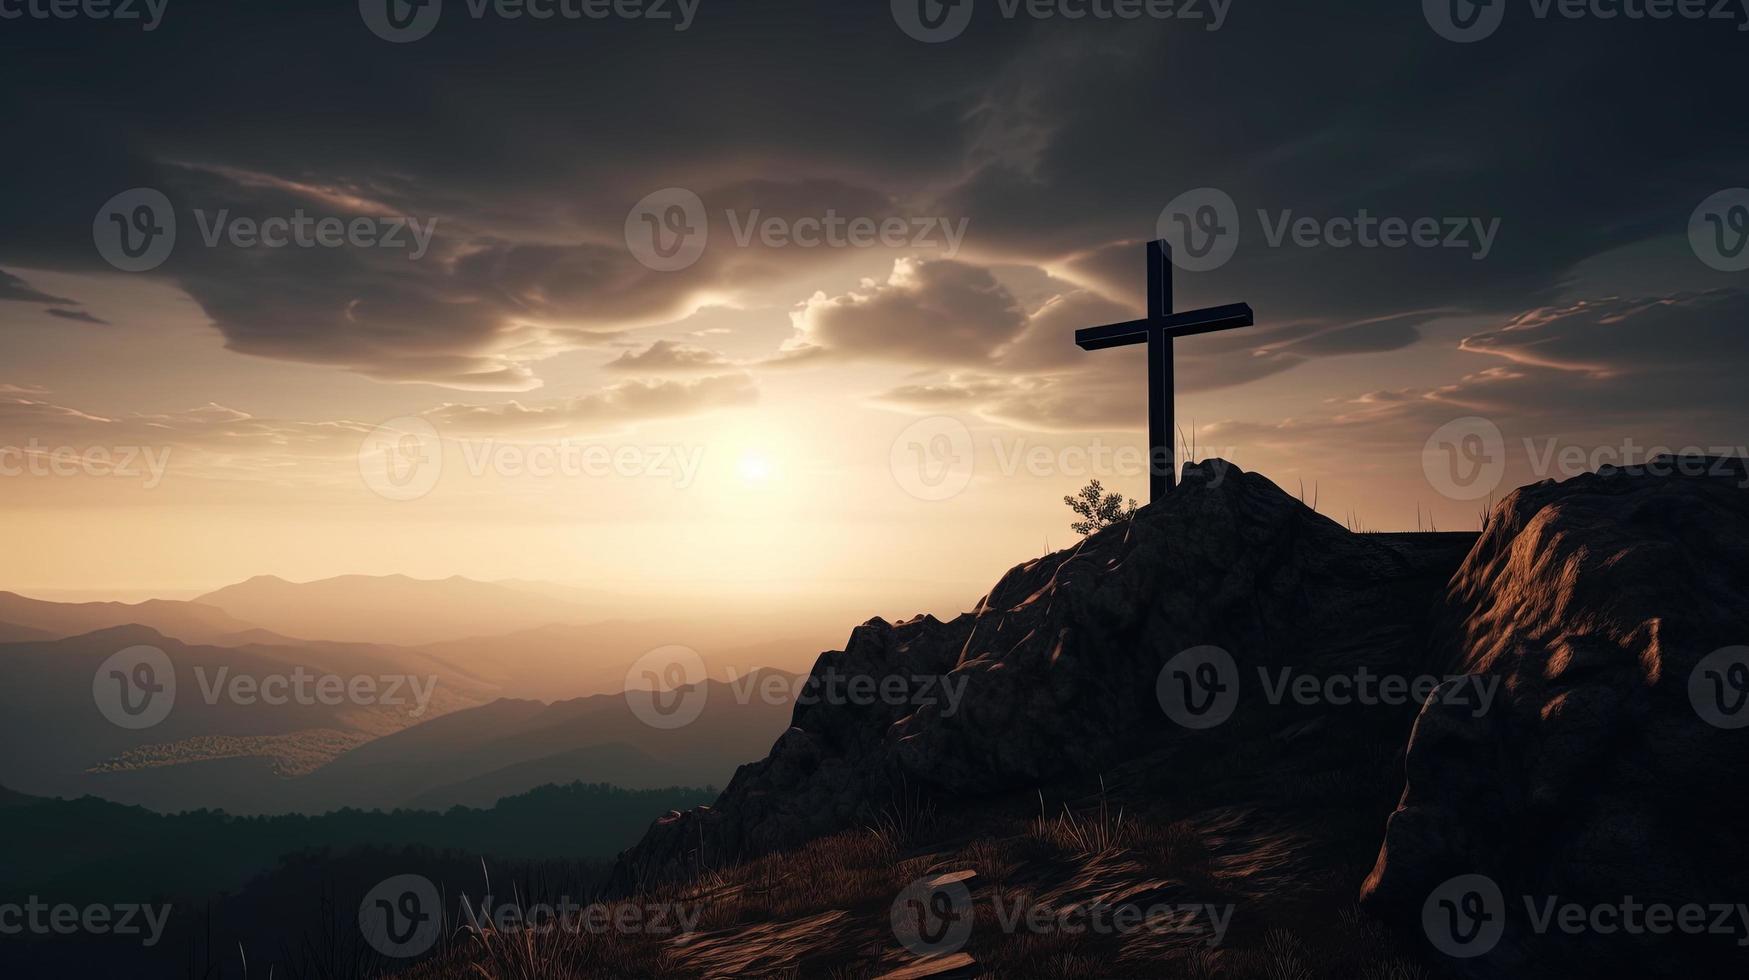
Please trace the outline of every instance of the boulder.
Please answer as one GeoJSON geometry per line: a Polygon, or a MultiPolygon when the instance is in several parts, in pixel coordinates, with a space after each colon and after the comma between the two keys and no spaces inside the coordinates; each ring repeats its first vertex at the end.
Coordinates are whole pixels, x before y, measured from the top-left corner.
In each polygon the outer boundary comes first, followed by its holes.
{"type": "Polygon", "coordinates": [[[1455,960],[1468,975],[1677,975],[1687,969],[1748,960],[1749,922],[1729,916],[1736,935],[1574,934],[1535,921],[1551,900],[1590,909],[1627,903],[1711,906],[1749,901],[1749,843],[1740,826],[1749,798],[1749,726],[1749,708],[1736,695],[1749,696],[1749,647],[1749,484],[1739,460],[1663,460],[1641,468],[1617,469],[1521,488],[1501,503],[1447,591],[1432,656],[1434,670],[1499,677],[1501,692],[1485,714],[1444,698],[1429,699],[1419,715],[1407,749],[1406,786],[1361,897],[1369,908],[1419,921],[1432,896],[1458,876],[1481,875],[1498,887],[1505,929],[1455,960]]]}

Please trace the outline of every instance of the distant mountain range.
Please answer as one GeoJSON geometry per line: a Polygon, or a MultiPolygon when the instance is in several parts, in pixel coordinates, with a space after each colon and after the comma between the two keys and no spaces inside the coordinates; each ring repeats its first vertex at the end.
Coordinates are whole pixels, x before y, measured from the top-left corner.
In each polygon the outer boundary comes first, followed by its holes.
{"type": "Polygon", "coordinates": [[[350,575],[297,584],[269,574],[196,597],[194,603],[217,608],[239,619],[287,636],[306,636],[362,642],[413,645],[505,633],[558,623],[579,624],[616,614],[614,599],[554,586],[542,592],[523,582],[511,585],[481,582],[458,577],[440,580],[422,580],[399,575],[383,576],[350,575]]]}
{"type": "Polygon", "coordinates": [[[758,624],[614,620],[584,622],[590,598],[577,590],[534,583],[351,576],[302,584],[264,576],[189,600],[59,603],[0,592],[0,665],[11,681],[0,693],[0,733],[11,746],[32,746],[0,758],[0,783],[43,797],[90,795],[167,812],[211,806],[239,813],[316,812],[342,807],[489,805],[495,800],[545,783],[584,780],[635,788],[726,783],[738,764],[762,755],[788,724],[790,705],[746,697],[747,686],[723,683],[767,663],[811,663],[816,651],[803,639],[760,635],[758,624]],[[660,731],[636,721],[622,696],[635,658],[656,646],[691,645],[706,664],[711,710],[684,730],[660,731]],[[94,677],[111,654],[142,644],[164,651],[177,676],[174,709],[156,726],[130,730],[111,723],[94,701],[94,677]],[[429,687],[429,704],[420,711],[404,689],[401,705],[308,702],[272,705],[218,691],[220,679],[288,676],[300,671],[313,676],[407,678],[429,687]]]}
{"type": "Polygon", "coordinates": [[[257,624],[236,618],[222,608],[197,602],[156,599],[138,603],[102,602],[63,603],[30,598],[10,592],[0,592],[0,641],[63,638],[119,626],[140,625],[189,642],[205,643],[218,641],[231,635],[257,628],[257,624]]]}

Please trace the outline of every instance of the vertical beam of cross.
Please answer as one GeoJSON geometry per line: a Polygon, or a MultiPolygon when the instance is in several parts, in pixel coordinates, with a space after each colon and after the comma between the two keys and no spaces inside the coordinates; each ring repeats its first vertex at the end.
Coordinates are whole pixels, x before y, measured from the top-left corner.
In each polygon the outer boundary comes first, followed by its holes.
{"type": "MultiPolygon", "coordinates": [[[[1175,484],[1174,395],[1175,388],[1173,338],[1163,330],[1150,329],[1147,334],[1147,352],[1149,368],[1149,450],[1150,502],[1162,500],[1175,484]]],[[[1147,244],[1148,307],[1147,314],[1150,323],[1161,320],[1173,312],[1172,278],[1169,247],[1164,241],[1156,240],[1147,244]]]]}
{"type": "Polygon", "coordinates": [[[1247,304],[1239,303],[1174,314],[1170,245],[1158,239],[1147,244],[1147,318],[1076,331],[1076,344],[1087,351],[1146,342],[1148,359],[1150,503],[1164,499],[1175,485],[1174,376],[1173,342],[1174,338],[1253,325],[1254,313],[1247,304]]]}

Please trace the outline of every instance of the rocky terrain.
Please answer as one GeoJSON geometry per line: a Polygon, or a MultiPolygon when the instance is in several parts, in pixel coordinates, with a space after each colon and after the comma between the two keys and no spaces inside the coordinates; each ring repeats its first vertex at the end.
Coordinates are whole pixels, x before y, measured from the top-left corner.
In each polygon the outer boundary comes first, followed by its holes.
{"type": "Polygon", "coordinates": [[[1713,475],[1658,475],[1642,470],[1614,470],[1522,488],[1502,502],[1447,592],[1430,666],[1440,673],[1497,675],[1503,694],[1490,712],[1475,713],[1460,699],[1433,699],[1422,711],[1407,749],[1407,786],[1364,891],[1369,907],[1410,910],[1455,875],[1482,874],[1499,885],[1507,915],[1501,944],[1478,968],[1504,976],[1547,971],[1557,963],[1646,974],[1676,971],[1678,955],[1748,957],[1749,928],[1734,907],[1749,894],[1749,846],[1738,825],[1749,799],[1749,730],[1742,680],[1749,631],[1749,499],[1740,465],[1706,464],[1713,475]],[[1550,897],[1587,906],[1623,902],[1730,907],[1734,934],[1697,936],[1675,942],[1657,935],[1571,936],[1557,930],[1538,936],[1523,901],[1550,897]]]}
{"type": "MultiPolygon", "coordinates": [[[[714,805],[663,817],[618,863],[614,883],[624,893],[682,887],[822,845],[853,849],[859,832],[899,838],[895,865],[968,882],[973,901],[1016,889],[1082,905],[1191,889],[1198,877],[1181,866],[1187,850],[1206,860],[1200,893],[1240,899],[1241,924],[1218,951],[1164,947],[1155,935],[1110,941],[1091,963],[1158,972],[1169,964],[1189,975],[1350,975],[1310,934],[1341,932],[1358,897],[1367,920],[1390,924],[1376,960],[1405,975],[1554,976],[1557,962],[1584,962],[1598,976],[1629,962],[1637,975],[1667,975],[1740,957],[1745,924],[1734,935],[1568,932],[1526,911],[1543,903],[1726,905],[1746,894],[1745,845],[1734,826],[1743,809],[1748,735],[1729,726],[1749,687],[1729,648],[1749,637],[1749,495],[1737,466],[1612,471],[1523,488],[1497,506],[1480,535],[1355,535],[1258,476],[1213,460],[1189,467],[1171,497],[1069,549],[1012,569],[974,610],[953,620],[869,621],[813,668],[822,690],[838,675],[869,675],[906,698],[801,704],[766,759],[744,766],[714,805]],[[1479,874],[1501,893],[1483,896],[1480,939],[1459,928],[1456,952],[1436,936],[1442,889],[1479,874]],[[1211,725],[1172,710],[1182,663],[1232,692],[1211,725]],[[1339,701],[1332,682],[1369,676],[1440,685],[1429,700],[1339,701]],[[1015,873],[1003,848],[1067,829],[1108,834],[1103,846],[1071,843],[1015,873]],[[1150,867],[1145,840],[1163,833],[1175,840],[1170,859],[1150,867]]],[[[999,946],[976,939],[953,957],[895,955],[891,930],[844,899],[820,896],[784,917],[735,915],[707,944],[676,947],[667,963],[714,976],[705,949],[740,949],[768,968],[833,962],[840,975],[998,975],[999,946]],[[802,913],[843,917],[833,929],[885,954],[833,957],[769,938],[808,921],[802,913]]],[[[884,910],[878,889],[863,911],[884,910]]]]}
{"type": "MultiPolygon", "coordinates": [[[[974,611],[945,623],[928,616],[895,625],[876,619],[855,629],[844,651],[823,654],[812,676],[868,675],[915,695],[900,702],[802,704],[766,759],[742,768],[715,807],[667,818],[623,861],[628,880],[656,880],[705,862],[753,856],[874,821],[907,793],[962,801],[1096,772],[1194,734],[1166,717],[1157,690],[1163,665],[1181,651],[1213,645],[1232,654],[1242,684],[1256,684],[1257,669],[1395,670],[1421,655],[1424,620],[1474,535],[1374,536],[1352,534],[1255,474],[1216,460],[1189,468],[1174,495],[1128,521],[1007,573],[974,611]],[[955,686],[964,691],[959,705],[945,703],[955,686]]],[[[1309,718],[1256,696],[1241,698],[1223,732],[1280,731],[1309,718]]]]}

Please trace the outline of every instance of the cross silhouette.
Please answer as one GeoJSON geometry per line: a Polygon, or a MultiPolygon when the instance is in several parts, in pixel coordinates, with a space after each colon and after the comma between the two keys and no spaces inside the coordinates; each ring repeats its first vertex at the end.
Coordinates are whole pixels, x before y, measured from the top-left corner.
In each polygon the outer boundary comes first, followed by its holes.
{"type": "Polygon", "coordinates": [[[1248,304],[1238,303],[1181,313],[1173,313],[1171,252],[1168,243],[1157,239],[1147,244],[1148,310],[1147,318],[1078,330],[1075,336],[1077,346],[1089,351],[1146,342],[1148,346],[1149,382],[1150,503],[1162,500],[1175,484],[1173,416],[1173,338],[1253,325],[1253,311],[1248,304]]]}

